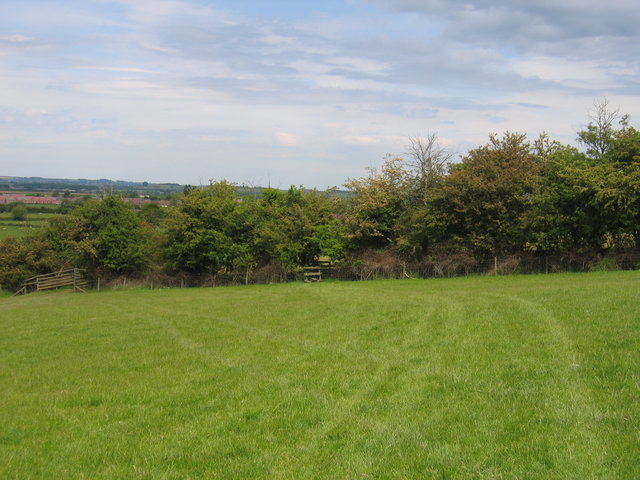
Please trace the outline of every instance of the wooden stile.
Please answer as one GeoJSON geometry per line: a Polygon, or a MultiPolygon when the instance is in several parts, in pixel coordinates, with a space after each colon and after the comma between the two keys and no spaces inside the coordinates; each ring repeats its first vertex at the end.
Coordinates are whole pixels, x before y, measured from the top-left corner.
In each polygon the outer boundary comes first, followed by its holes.
{"type": "Polygon", "coordinates": [[[309,266],[304,267],[304,281],[309,283],[322,281],[323,274],[323,270],[326,270],[330,268],[331,264],[330,260],[319,260],[317,265],[309,266]]]}

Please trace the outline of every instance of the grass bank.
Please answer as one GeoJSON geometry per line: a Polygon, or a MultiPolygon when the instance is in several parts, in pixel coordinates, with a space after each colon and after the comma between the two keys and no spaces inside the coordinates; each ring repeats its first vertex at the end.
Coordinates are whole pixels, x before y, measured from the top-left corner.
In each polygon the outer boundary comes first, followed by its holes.
{"type": "Polygon", "coordinates": [[[603,273],[347,283],[289,284],[206,289],[140,290],[78,294],[60,292],[0,299],[0,478],[21,478],[494,478],[640,478],[640,272],[603,273]]]}

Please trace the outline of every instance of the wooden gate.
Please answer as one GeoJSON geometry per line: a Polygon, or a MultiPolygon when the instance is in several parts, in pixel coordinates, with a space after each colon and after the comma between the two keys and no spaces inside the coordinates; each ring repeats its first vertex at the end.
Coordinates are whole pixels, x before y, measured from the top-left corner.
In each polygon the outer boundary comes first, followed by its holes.
{"type": "Polygon", "coordinates": [[[71,268],[47,274],[38,275],[30,278],[24,282],[19,290],[15,292],[14,296],[17,295],[30,293],[36,291],[55,289],[67,286],[72,286],[75,292],[85,292],[84,288],[86,285],[82,270],[77,268],[71,268]]]}

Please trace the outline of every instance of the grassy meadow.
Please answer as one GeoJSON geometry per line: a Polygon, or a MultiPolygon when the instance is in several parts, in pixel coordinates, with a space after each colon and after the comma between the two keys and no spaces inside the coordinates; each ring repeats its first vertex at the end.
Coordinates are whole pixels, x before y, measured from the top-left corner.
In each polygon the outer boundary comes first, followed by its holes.
{"type": "Polygon", "coordinates": [[[223,478],[228,479],[337,479],[358,478],[403,479],[640,479],[640,271],[603,273],[308,284],[303,283],[202,289],[128,290],[81,294],[58,292],[0,299],[0,478],[143,479],[223,478]]]}
{"type": "Polygon", "coordinates": [[[29,213],[26,220],[22,221],[12,220],[10,212],[2,212],[0,215],[0,239],[10,237],[21,238],[35,232],[44,226],[47,221],[52,217],[56,215],[55,213],[29,213]]]}

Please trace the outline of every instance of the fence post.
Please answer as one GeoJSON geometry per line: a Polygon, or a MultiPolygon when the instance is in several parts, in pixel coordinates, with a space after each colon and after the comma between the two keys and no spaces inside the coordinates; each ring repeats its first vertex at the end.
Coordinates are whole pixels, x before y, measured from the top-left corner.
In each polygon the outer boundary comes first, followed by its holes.
{"type": "Polygon", "coordinates": [[[498,272],[498,261],[497,256],[494,256],[494,272],[497,276],[498,272]]]}
{"type": "Polygon", "coordinates": [[[547,274],[549,273],[549,269],[548,256],[545,256],[545,273],[547,274]]]}

